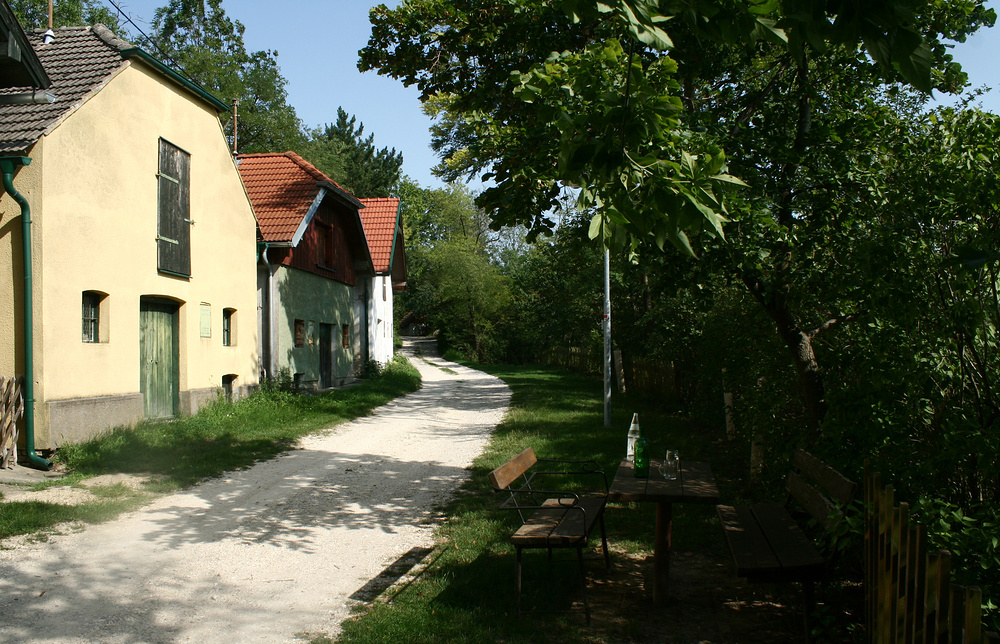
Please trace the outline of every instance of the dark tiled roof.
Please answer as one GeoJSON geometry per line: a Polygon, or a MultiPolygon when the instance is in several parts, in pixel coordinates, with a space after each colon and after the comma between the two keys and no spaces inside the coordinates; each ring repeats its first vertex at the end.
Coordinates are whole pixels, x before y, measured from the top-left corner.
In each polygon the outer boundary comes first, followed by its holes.
{"type": "MultiPolygon", "coordinates": [[[[29,39],[53,85],[47,91],[57,96],[54,103],[20,105],[0,105],[0,153],[23,152],[81,105],[86,97],[107,82],[116,71],[128,64],[120,55],[120,50],[132,47],[129,43],[118,38],[101,24],[90,27],[68,27],[55,30],[55,38],[50,44],[43,44],[41,31],[29,34],[29,39]]],[[[30,92],[31,88],[0,89],[0,94],[12,94],[30,92]]]]}
{"type": "Polygon", "coordinates": [[[238,155],[239,170],[256,215],[263,240],[272,243],[289,243],[318,195],[320,187],[317,183],[326,182],[340,188],[335,182],[294,152],[238,155]]]}
{"type": "Polygon", "coordinates": [[[391,269],[392,251],[395,239],[398,218],[399,198],[374,198],[372,199],[361,199],[364,209],[359,211],[372,257],[374,268],[377,274],[388,274],[391,269]]]}

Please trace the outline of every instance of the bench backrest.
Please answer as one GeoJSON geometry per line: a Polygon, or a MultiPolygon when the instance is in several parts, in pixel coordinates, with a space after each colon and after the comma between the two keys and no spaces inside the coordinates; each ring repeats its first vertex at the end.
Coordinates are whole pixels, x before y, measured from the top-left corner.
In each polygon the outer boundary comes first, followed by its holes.
{"type": "Polygon", "coordinates": [[[537,461],[537,459],[532,448],[528,448],[504,464],[490,472],[489,479],[492,487],[498,491],[507,489],[511,483],[522,477],[537,461]]]}
{"type": "Polygon", "coordinates": [[[853,500],[857,490],[857,484],[851,481],[816,457],[801,449],[796,451],[793,457],[793,465],[795,469],[789,476],[787,483],[788,493],[826,529],[830,528],[837,516],[841,513],[837,506],[843,506],[853,500]]]}

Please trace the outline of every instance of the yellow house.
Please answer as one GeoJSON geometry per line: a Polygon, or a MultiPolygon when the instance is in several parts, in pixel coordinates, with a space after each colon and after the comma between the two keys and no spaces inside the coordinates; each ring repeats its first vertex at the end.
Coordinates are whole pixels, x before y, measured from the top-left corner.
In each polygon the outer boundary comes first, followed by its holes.
{"type": "Polygon", "coordinates": [[[52,84],[44,93],[19,90],[27,102],[2,100],[16,90],[0,90],[0,162],[15,174],[0,200],[0,374],[24,376],[26,365],[32,365],[34,445],[43,451],[145,418],[167,418],[191,413],[223,392],[235,396],[258,384],[255,265],[256,221],[218,117],[227,106],[102,26],[57,29],[50,43],[39,34],[28,37],[52,84]],[[32,293],[26,308],[25,291],[32,293]]]}

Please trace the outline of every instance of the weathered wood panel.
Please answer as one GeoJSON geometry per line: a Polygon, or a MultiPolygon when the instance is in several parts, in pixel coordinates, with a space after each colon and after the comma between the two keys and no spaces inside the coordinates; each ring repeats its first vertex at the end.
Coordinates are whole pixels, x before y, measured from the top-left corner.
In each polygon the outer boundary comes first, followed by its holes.
{"type": "Polygon", "coordinates": [[[24,412],[24,406],[23,397],[18,379],[0,376],[0,469],[12,469],[16,463],[17,453],[17,422],[24,412]]]}
{"type": "Polygon", "coordinates": [[[982,596],[979,588],[959,586],[951,581],[951,554],[945,550],[929,553],[925,526],[910,521],[908,503],[897,504],[892,486],[883,487],[880,473],[871,473],[866,463],[864,481],[866,513],[865,532],[866,631],[871,644],[924,643],[975,644],[1000,642],[1000,635],[984,631],[982,623],[982,596]]]}
{"type": "Polygon", "coordinates": [[[140,308],[140,390],[144,398],[144,415],[148,418],[167,418],[176,416],[179,404],[179,340],[177,310],[177,305],[168,301],[150,299],[141,301],[140,308]]]}

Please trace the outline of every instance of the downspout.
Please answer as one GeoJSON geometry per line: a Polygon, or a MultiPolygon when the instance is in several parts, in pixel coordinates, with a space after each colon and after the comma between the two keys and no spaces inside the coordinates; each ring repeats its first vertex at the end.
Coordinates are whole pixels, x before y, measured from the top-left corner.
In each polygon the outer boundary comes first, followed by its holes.
{"type": "Polygon", "coordinates": [[[51,470],[53,466],[51,462],[37,455],[35,451],[34,436],[34,401],[33,338],[33,305],[30,207],[28,201],[13,187],[13,177],[16,167],[30,165],[31,159],[27,157],[1,157],[0,168],[4,190],[20,205],[22,226],[24,300],[24,335],[25,357],[24,361],[25,375],[24,389],[25,403],[25,430],[26,450],[29,461],[39,469],[51,470]]]}
{"type": "Polygon", "coordinates": [[[265,241],[258,242],[259,257],[262,261],[267,271],[266,287],[263,289],[264,309],[261,313],[261,345],[262,359],[265,365],[265,373],[267,378],[274,380],[272,350],[273,346],[272,337],[273,322],[272,317],[272,269],[268,257],[269,244],[265,241]]]}

